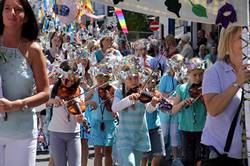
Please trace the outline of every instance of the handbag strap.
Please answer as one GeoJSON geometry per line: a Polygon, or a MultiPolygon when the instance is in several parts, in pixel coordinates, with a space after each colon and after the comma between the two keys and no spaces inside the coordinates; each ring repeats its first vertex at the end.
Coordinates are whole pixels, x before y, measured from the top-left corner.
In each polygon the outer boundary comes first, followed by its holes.
{"type": "Polygon", "coordinates": [[[243,104],[243,98],[244,90],[242,90],[241,100],[239,105],[237,109],[237,112],[235,114],[232,122],[227,136],[226,143],[224,148],[224,152],[229,152],[232,142],[233,137],[237,122],[239,114],[243,104]]]}
{"type": "MultiPolygon", "coordinates": [[[[59,85],[55,85],[52,89],[51,93],[51,97],[49,98],[54,99],[56,96],[58,91],[59,85]]],[[[53,103],[49,109],[50,110],[49,114],[50,112],[49,121],[51,121],[53,114],[53,109],[54,105],[53,103]]]]}

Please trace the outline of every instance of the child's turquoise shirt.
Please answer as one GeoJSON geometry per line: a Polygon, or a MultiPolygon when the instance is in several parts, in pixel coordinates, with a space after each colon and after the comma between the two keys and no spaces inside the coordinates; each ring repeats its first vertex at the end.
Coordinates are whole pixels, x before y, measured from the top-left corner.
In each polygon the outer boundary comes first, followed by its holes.
{"type": "MultiPolygon", "coordinates": [[[[100,48],[99,50],[95,51],[95,53],[94,53],[96,57],[97,63],[101,62],[101,61],[104,57],[103,52],[100,48]]],[[[121,51],[115,50],[116,57],[117,56],[122,56],[120,52],[121,51]]]]}
{"type": "MultiPolygon", "coordinates": [[[[167,93],[172,94],[175,90],[177,86],[178,82],[177,81],[174,77],[167,75],[163,75],[160,80],[159,87],[159,91],[162,93],[167,93]]],[[[166,123],[170,121],[170,118],[172,123],[178,123],[178,121],[177,114],[173,114],[166,112],[164,112],[160,111],[159,115],[161,123],[166,123]]]]}
{"type": "MultiPolygon", "coordinates": [[[[204,103],[200,100],[200,99],[196,101],[191,105],[187,107],[183,107],[178,114],[179,126],[179,130],[193,132],[200,132],[203,130],[206,118],[206,111],[204,103]]],[[[190,97],[188,90],[190,86],[190,84],[186,83],[176,87],[176,94],[180,95],[182,101],[190,97]]]]}
{"type": "Polygon", "coordinates": [[[91,119],[94,120],[104,121],[109,120],[114,120],[112,113],[113,112],[109,112],[105,107],[104,104],[104,100],[102,100],[98,94],[97,90],[96,90],[93,95],[91,100],[97,103],[98,105],[98,107],[94,110],[91,111],[91,119]]]}
{"type": "Polygon", "coordinates": [[[154,129],[160,127],[161,122],[160,124],[160,122],[159,111],[157,110],[153,112],[146,112],[146,116],[148,128],[149,130],[154,129]]]}

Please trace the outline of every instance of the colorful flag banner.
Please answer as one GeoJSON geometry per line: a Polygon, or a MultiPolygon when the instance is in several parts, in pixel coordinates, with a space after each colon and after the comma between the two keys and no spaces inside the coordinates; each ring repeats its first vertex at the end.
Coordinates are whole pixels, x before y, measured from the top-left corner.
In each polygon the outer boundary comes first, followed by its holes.
{"type": "Polygon", "coordinates": [[[101,20],[105,18],[105,15],[95,15],[91,13],[90,14],[87,10],[84,14],[89,17],[97,20],[101,20]]]}
{"type": "Polygon", "coordinates": [[[91,3],[90,0],[86,0],[83,4],[83,6],[85,9],[86,10],[90,13],[94,13],[94,11],[91,3]]]}
{"type": "Polygon", "coordinates": [[[125,21],[124,15],[122,9],[115,7],[114,7],[116,15],[119,21],[121,28],[123,32],[124,33],[128,33],[128,29],[125,21]]]}
{"type": "MultiPolygon", "coordinates": [[[[203,23],[216,24],[216,19],[220,24],[220,20],[224,21],[224,19],[228,19],[232,16],[226,16],[225,12],[229,10],[233,15],[236,15],[233,20],[228,20],[235,25],[242,25],[246,26],[248,18],[247,17],[247,12],[249,9],[247,8],[249,1],[247,0],[207,0],[209,1],[203,0],[154,0],[156,1],[150,0],[124,0],[119,2],[116,6],[113,0],[92,0],[92,1],[101,3],[110,6],[114,6],[122,9],[136,12],[141,13],[148,15],[161,16],[175,19],[184,20],[203,23]]],[[[222,24],[226,24],[222,22],[222,24]]]]}

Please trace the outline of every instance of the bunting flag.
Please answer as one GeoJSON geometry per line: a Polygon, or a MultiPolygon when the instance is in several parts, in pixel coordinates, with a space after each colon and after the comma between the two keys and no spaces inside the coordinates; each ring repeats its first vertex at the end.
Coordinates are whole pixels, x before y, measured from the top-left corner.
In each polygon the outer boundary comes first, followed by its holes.
{"type": "Polygon", "coordinates": [[[88,12],[93,14],[94,12],[92,5],[90,1],[91,0],[86,0],[83,4],[84,9],[88,11],[88,12]]]}
{"type": "Polygon", "coordinates": [[[80,3],[81,9],[80,7],[79,16],[78,14],[79,18],[85,15],[89,17],[90,17],[90,21],[92,22],[94,21],[94,17],[96,17],[94,14],[94,10],[93,8],[90,0],[81,0],[80,3]]]}
{"type": "Polygon", "coordinates": [[[93,19],[100,20],[101,20],[105,18],[105,15],[95,15],[86,11],[85,14],[87,16],[93,19]]]}
{"type": "Polygon", "coordinates": [[[125,20],[122,10],[122,9],[115,7],[114,7],[116,15],[120,24],[121,28],[123,32],[124,33],[128,33],[128,30],[125,20]]]}
{"type": "Polygon", "coordinates": [[[43,3],[43,9],[44,13],[47,13],[47,0],[44,0],[43,3]]]}

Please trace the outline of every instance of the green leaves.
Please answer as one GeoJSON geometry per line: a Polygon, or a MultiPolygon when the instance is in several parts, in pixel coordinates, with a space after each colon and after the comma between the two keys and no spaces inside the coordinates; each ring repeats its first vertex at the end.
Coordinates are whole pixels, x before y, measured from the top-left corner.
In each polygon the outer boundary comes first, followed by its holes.
{"type": "Polygon", "coordinates": [[[190,0],[189,0],[192,6],[192,10],[195,15],[199,17],[206,17],[207,19],[207,11],[205,7],[199,4],[195,4],[190,0]]]}

